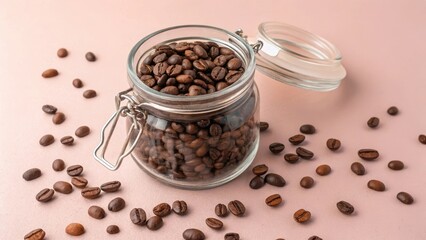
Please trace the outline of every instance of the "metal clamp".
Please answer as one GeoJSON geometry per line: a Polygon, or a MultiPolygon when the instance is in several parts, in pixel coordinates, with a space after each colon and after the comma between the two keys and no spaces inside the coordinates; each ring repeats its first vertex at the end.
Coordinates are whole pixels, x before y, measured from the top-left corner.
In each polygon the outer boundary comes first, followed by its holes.
{"type": "Polygon", "coordinates": [[[255,53],[259,53],[258,52],[263,46],[263,42],[259,40],[257,40],[257,42],[253,44],[251,44],[248,42],[247,35],[244,35],[244,33],[242,29],[237,29],[235,32],[235,33],[246,41],[253,49],[255,53]]]}

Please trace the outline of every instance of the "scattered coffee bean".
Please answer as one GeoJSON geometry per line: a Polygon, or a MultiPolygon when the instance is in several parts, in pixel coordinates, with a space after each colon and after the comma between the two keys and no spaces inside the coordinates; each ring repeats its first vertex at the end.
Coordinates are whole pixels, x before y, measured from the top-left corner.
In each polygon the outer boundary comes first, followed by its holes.
{"type": "Polygon", "coordinates": [[[51,78],[57,76],[59,74],[57,70],[55,69],[48,69],[46,70],[42,73],[42,77],[45,78],[51,78]]]}
{"type": "Polygon", "coordinates": [[[125,207],[126,204],[123,198],[119,197],[117,197],[110,201],[108,205],[108,210],[113,212],[117,212],[121,210],[125,207]]]}
{"type": "Polygon", "coordinates": [[[274,173],[268,173],[265,177],[265,182],[269,184],[274,186],[281,187],[285,186],[286,182],[282,176],[274,173]]]}
{"type": "Polygon", "coordinates": [[[130,218],[133,224],[140,225],[145,225],[147,220],[146,216],[146,212],[141,208],[133,208],[130,213],[130,218]]]}
{"type": "Polygon", "coordinates": [[[35,229],[28,233],[24,236],[24,240],[43,240],[45,236],[45,231],[43,229],[39,228],[37,229],[35,229]]]}
{"type": "Polygon", "coordinates": [[[53,161],[52,165],[52,169],[55,171],[61,171],[65,169],[65,162],[61,159],[57,159],[53,161]]]}
{"type": "Polygon", "coordinates": [[[370,180],[367,185],[368,185],[369,188],[376,191],[385,191],[385,187],[384,183],[378,180],[370,180]]]}
{"type": "Polygon", "coordinates": [[[74,141],[74,138],[71,136],[65,136],[61,138],[60,141],[63,145],[65,145],[69,146],[73,145],[74,141]]]}
{"type": "Polygon", "coordinates": [[[309,176],[307,176],[303,177],[300,181],[300,186],[307,189],[311,188],[314,184],[315,182],[313,178],[309,176]]]}
{"type": "Polygon", "coordinates": [[[331,167],[329,165],[323,164],[325,165],[321,165],[316,168],[316,173],[321,176],[325,176],[328,175],[331,171],[331,167]]]}
{"type": "Polygon", "coordinates": [[[349,203],[345,201],[339,201],[336,205],[339,211],[344,214],[347,215],[349,215],[353,213],[354,211],[354,207],[349,203]]]}
{"type": "Polygon", "coordinates": [[[43,105],[42,107],[42,111],[48,114],[55,114],[57,112],[57,108],[52,105],[43,105]]]}
{"type": "Polygon", "coordinates": [[[372,117],[367,121],[367,125],[371,128],[375,128],[379,125],[380,121],[379,118],[375,117],[372,117]]]}
{"type": "Polygon", "coordinates": [[[223,223],[219,219],[213,218],[207,218],[205,221],[206,225],[213,229],[218,230],[222,228],[223,227],[223,223]]]}
{"type": "Polygon", "coordinates": [[[101,219],[105,218],[106,214],[103,208],[95,205],[91,206],[90,206],[88,210],[88,215],[96,219],[101,219]]]}
{"type": "Polygon", "coordinates": [[[272,153],[277,154],[283,151],[285,147],[284,144],[280,143],[273,143],[269,145],[269,149],[272,153]]]}
{"type": "Polygon", "coordinates": [[[114,192],[118,191],[121,185],[122,184],[118,181],[112,181],[105,183],[100,186],[101,190],[105,192],[114,192]]]}
{"type": "Polygon", "coordinates": [[[301,134],[296,134],[298,135],[295,135],[291,137],[288,139],[290,143],[294,145],[298,145],[302,143],[305,139],[305,136],[301,134]]]}
{"type": "Polygon", "coordinates": [[[205,238],[205,236],[203,232],[197,229],[191,228],[185,230],[182,235],[185,240],[204,240],[205,238]]]}
{"type": "Polygon", "coordinates": [[[259,164],[261,165],[255,165],[257,166],[253,167],[252,171],[254,174],[259,176],[264,174],[268,171],[268,167],[264,164],[259,164]]]}
{"type": "Polygon", "coordinates": [[[224,237],[224,240],[240,240],[240,237],[238,233],[237,233],[229,232],[231,233],[226,233],[224,237]]]}
{"type": "Polygon", "coordinates": [[[90,62],[93,62],[97,60],[96,55],[95,57],[94,53],[90,52],[87,52],[85,56],[86,60],[90,62]]]}
{"type": "Polygon", "coordinates": [[[57,56],[60,58],[66,58],[64,57],[68,56],[68,52],[67,49],[63,48],[61,48],[57,50],[57,56]]]}
{"type": "Polygon", "coordinates": [[[39,141],[39,144],[43,146],[47,146],[53,143],[55,139],[54,139],[53,135],[49,134],[44,135],[39,141]]]}
{"type": "Polygon", "coordinates": [[[418,137],[419,142],[423,144],[426,144],[426,135],[422,134],[421,133],[418,137]]]}
{"type": "Polygon", "coordinates": [[[90,199],[94,199],[100,196],[101,190],[99,187],[87,187],[83,189],[82,188],[81,195],[85,198],[90,199]]]}
{"type": "Polygon", "coordinates": [[[219,217],[226,217],[228,214],[228,210],[226,206],[226,205],[220,203],[215,206],[215,214],[219,217]]]}
{"type": "Polygon", "coordinates": [[[332,138],[331,138],[327,140],[326,144],[329,149],[333,151],[337,151],[341,146],[341,144],[340,140],[332,138]]]}
{"type": "Polygon", "coordinates": [[[64,113],[60,112],[56,112],[53,116],[52,118],[52,122],[57,125],[62,123],[64,122],[66,118],[64,113]]]}
{"type": "Polygon", "coordinates": [[[177,200],[173,202],[172,207],[173,212],[179,215],[185,215],[187,212],[187,203],[185,201],[181,200],[177,200]]]}
{"type": "Polygon", "coordinates": [[[66,233],[72,236],[79,236],[85,233],[85,229],[83,225],[79,223],[72,223],[68,225],[65,230],[66,233]]]}
{"type": "Polygon", "coordinates": [[[36,195],[36,200],[40,202],[47,202],[51,200],[52,200],[54,194],[54,190],[52,189],[46,188],[42,190],[36,195]]]}
{"type": "Polygon", "coordinates": [[[72,85],[76,88],[82,88],[84,84],[83,84],[82,80],[81,80],[77,78],[72,81],[72,85]]]}
{"type": "Polygon", "coordinates": [[[409,205],[413,203],[414,201],[413,197],[408,193],[406,192],[399,192],[397,195],[397,199],[403,203],[409,205]]]}
{"type": "Polygon", "coordinates": [[[159,204],[153,208],[153,213],[158,216],[160,217],[164,217],[170,214],[171,212],[171,206],[169,204],[165,203],[161,203],[159,204]]]}
{"type": "Polygon", "coordinates": [[[77,137],[81,138],[86,136],[90,134],[90,128],[87,126],[80,126],[80,127],[76,129],[75,134],[77,137]]]}
{"type": "Polygon", "coordinates": [[[35,179],[41,176],[41,170],[37,168],[33,168],[29,169],[23,173],[23,177],[26,181],[30,181],[35,179]]]}
{"type": "Polygon", "coordinates": [[[93,98],[97,96],[97,92],[94,90],[90,89],[83,92],[83,97],[88,99],[93,98]]]}
{"type": "Polygon", "coordinates": [[[379,156],[379,152],[377,150],[371,149],[360,149],[358,152],[358,156],[362,159],[369,161],[371,161],[377,159],[379,156]]]}
{"type": "Polygon", "coordinates": [[[281,196],[278,194],[275,194],[271,195],[265,199],[265,203],[269,206],[272,207],[279,206],[277,205],[281,204],[282,200],[281,196]]]}
{"type": "Polygon", "coordinates": [[[305,124],[300,127],[300,132],[306,134],[314,134],[316,132],[316,128],[313,125],[309,124],[305,124]]]}
{"type": "Polygon", "coordinates": [[[310,237],[309,236],[308,240],[324,240],[322,238],[315,235],[314,235],[310,237]]]}
{"type": "Polygon", "coordinates": [[[394,161],[390,161],[388,164],[388,167],[393,170],[402,170],[404,167],[404,163],[402,161],[396,160],[392,160],[394,161]]]}
{"type": "Polygon", "coordinates": [[[301,158],[304,159],[308,160],[313,158],[314,157],[314,153],[310,151],[305,148],[301,147],[298,147],[296,150],[297,155],[301,158]]]}
{"type": "Polygon", "coordinates": [[[264,186],[265,182],[263,178],[259,176],[255,176],[250,182],[249,184],[250,188],[254,189],[258,189],[264,186]]]}
{"type": "Polygon", "coordinates": [[[311,214],[310,212],[305,210],[306,209],[300,209],[296,211],[293,216],[295,221],[299,223],[304,223],[310,220],[311,216],[311,214]]]}
{"type": "Polygon", "coordinates": [[[269,127],[269,123],[267,122],[262,122],[262,120],[259,124],[260,132],[266,131],[269,127]]]}
{"type": "Polygon", "coordinates": [[[120,230],[118,226],[116,225],[109,225],[106,230],[108,232],[106,233],[112,234],[116,234],[120,232],[120,230]]]}
{"type": "Polygon", "coordinates": [[[75,187],[80,188],[84,188],[86,187],[88,183],[87,179],[83,178],[85,177],[78,176],[77,177],[73,177],[71,180],[71,182],[75,187]]]}
{"type": "Polygon", "coordinates": [[[228,203],[228,208],[231,213],[236,216],[240,216],[239,217],[244,215],[246,209],[245,208],[244,204],[238,200],[235,200],[228,203]]]}
{"type": "Polygon", "coordinates": [[[53,185],[53,189],[57,192],[65,194],[68,194],[72,192],[73,190],[72,185],[70,183],[63,181],[58,181],[53,185]]]}
{"type": "Polygon", "coordinates": [[[289,153],[284,155],[284,160],[288,162],[289,163],[293,164],[297,162],[299,160],[299,156],[297,154],[289,153]]]}
{"type": "Polygon", "coordinates": [[[363,165],[359,162],[354,162],[351,164],[351,168],[352,172],[353,172],[357,175],[364,175],[365,173],[365,169],[363,165]]]}
{"type": "Polygon", "coordinates": [[[157,230],[162,227],[163,223],[163,221],[161,217],[157,216],[153,216],[147,220],[146,225],[149,230],[157,230]]]}
{"type": "Polygon", "coordinates": [[[81,175],[83,171],[83,167],[80,165],[72,165],[67,168],[67,173],[68,175],[73,177],[81,175]]]}
{"type": "Polygon", "coordinates": [[[395,106],[392,106],[387,109],[387,113],[392,116],[397,115],[399,113],[399,109],[395,106]]]}

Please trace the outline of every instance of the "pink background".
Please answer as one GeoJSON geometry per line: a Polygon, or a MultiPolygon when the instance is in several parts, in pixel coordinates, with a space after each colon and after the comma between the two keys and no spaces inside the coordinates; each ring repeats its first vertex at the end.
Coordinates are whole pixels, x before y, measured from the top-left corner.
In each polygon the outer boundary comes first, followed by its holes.
{"type": "Polygon", "coordinates": [[[40,227],[47,232],[47,239],[71,239],[63,232],[68,223],[80,221],[86,228],[86,233],[79,239],[179,239],[186,228],[194,227],[203,230],[208,239],[222,239],[226,232],[237,231],[243,240],[260,239],[305,239],[315,234],[325,239],[426,239],[425,219],[426,207],[426,146],[417,142],[417,135],[426,132],[425,90],[426,86],[425,58],[426,54],[426,2],[421,0],[405,1],[263,1],[116,1],[46,1],[0,0],[0,75],[1,87],[0,104],[2,115],[0,119],[0,239],[21,239],[30,230],[40,227]],[[262,134],[260,148],[254,164],[266,163],[272,172],[281,173],[289,183],[283,188],[268,186],[256,191],[247,187],[252,175],[249,170],[232,182],[221,187],[204,191],[188,191],[176,189],[161,184],[141,171],[131,159],[126,159],[118,171],[110,172],[93,159],[92,152],[99,139],[99,130],[114,109],[113,99],[116,93],[127,88],[125,64],[129,50],[139,39],[158,29],[179,24],[208,24],[230,30],[241,28],[250,36],[255,36],[257,25],[264,21],[279,21],[298,26],[327,38],[341,50],[348,76],[339,89],[325,93],[314,92],[283,85],[260,74],[255,77],[261,93],[261,119],[270,123],[270,131],[262,134]],[[94,187],[110,180],[120,180],[123,184],[121,192],[105,195],[95,200],[83,199],[77,189],[70,195],[56,194],[54,200],[46,204],[38,203],[34,197],[42,189],[59,180],[71,181],[65,172],[53,172],[51,164],[55,158],[63,158],[67,165],[81,164],[85,167],[84,175],[94,187]],[[176,199],[186,200],[191,212],[183,217],[172,214],[164,219],[165,225],[156,233],[132,224],[128,216],[132,207],[143,207],[151,217],[151,209],[160,202],[172,203],[176,199]],[[285,152],[295,152],[287,140],[304,123],[313,123],[319,132],[308,137],[305,146],[315,152],[316,159],[291,165],[283,161],[283,154],[273,156],[267,146],[276,140],[286,144],[285,152]],[[239,198],[247,207],[246,217],[229,216],[223,219],[226,228],[220,232],[209,229],[204,222],[205,218],[214,216],[214,205],[239,198]],[[108,201],[120,195],[127,201],[126,209],[116,213],[107,212],[106,219],[96,220],[88,216],[87,209],[94,204],[107,208],[108,201]],[[76,128],[84,124],[92,127],[92,134],[77,141],[74,147],[63,147],[59,142],[60,137],[73,134],[76,128]],[[67,115],[67,119],[61,126],[52,125],[51,117],[40,111],[42,104],[54,104],[67,115]],[[366,147],[377,148],[382,155],[376,162],[364,162],[357,157],[357,150],[366,147]],[[305,225],[298,224],[291,217],[298,208],[310,210],[313,215],[312,221],[305,225]],[[356,208],[355,216],[346,216],[337,211],[335,205],[340,200],[351,202],[356,208]],[[30,182],[22,180],[22,173],[30,167],[39,167],[43,173],[42,177],[30,182]],[[275,192],[282,195],[285,203],[274,209],[265,205],[264,199],[275,192]],[[334,154],[325,147],[325,140],[331,137],[340,138],[344,149],[334,154]],[[365,186],[370,179],[381,179],[387,186],[386,192],[374,192],[365,186]],[[354,176],[349,167],[353,161],[362,161],[367,169],[366,176],[354,176]],[[400,191],[407,191],[415,197],[415,203],[410,206],[400,203],[395,196],[400,191]],[[308,190],[299,187],[299,179],[306,175],[314,177],[317,185],[308,190]],[[387,163],[395,158],[405,162],[407,168],[398,172],[387,169],[387,163]],[[52,133],[58,141],[44,149],[37,142],[46,133],[52,133]],[[315,175],[315,168],[324,162],[334,169],[329,176],[322,177],[315,175]],[[379,129],[371,130],[365,125],[370,116],[378,116],[382,120],[379,129]],[[48,68],[58,68],[60,76],[50,79],[42,79],[41,72],[48,68]],[[104,231],[109,224],[118,224],[122,230],[118,235],[110,236],[104,231]],[[93,99],[83,99],[82,92],[86,89],[95,89],[99,95],[93,99]],[[71,53],[66,59],[56,58],[56,49],[66,47],[71,53]],[[86,51],[93,51],[98,57],[98,62],[90,63],[83,58],[86,51]],[[387,115],[386,110],[391,104],[400,107],[400,114],[394,117],[387,115]],[[78,76],[85,84],[84,89],[75,89],[70,82],[78,76]]]}

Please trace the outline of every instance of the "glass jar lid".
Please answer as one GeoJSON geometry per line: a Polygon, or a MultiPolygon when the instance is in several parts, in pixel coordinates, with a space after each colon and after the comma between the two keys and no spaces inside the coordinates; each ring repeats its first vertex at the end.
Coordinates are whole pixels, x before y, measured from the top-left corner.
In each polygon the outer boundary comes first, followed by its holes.
{"type": "Polygon", "coordinates": [[[331,43],[321,37],[296,27],[286,24],[274,22],[266,22],[259,25],[257,39],[257,44],[254,45],[257,51],[256,58],[257,69],[264,74],[274,79],[287,84],[307,89],[321,91],[329,91],[337,88],[346,75],[346,71],[341,63],[342,57],[339,50],[331,43]]]}

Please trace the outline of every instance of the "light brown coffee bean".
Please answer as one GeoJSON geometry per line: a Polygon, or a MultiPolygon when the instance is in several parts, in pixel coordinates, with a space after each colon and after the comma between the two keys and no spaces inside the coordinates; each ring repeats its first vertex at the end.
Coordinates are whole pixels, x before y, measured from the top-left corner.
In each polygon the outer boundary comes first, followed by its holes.
{"type": "Polygon", "coordinates": [[[307,176],[303,177],[300,181],[300,186],[307,189],[311,188],[314,184],[315,182],[313,178],[309,176],[307,176]]]}
{"type": "Polygon", "coordinates": [[[164,217],[170,214],[171,212],[171,208],[169,204],[165,203],[161,203],[159,204],[153,208],[153,213],[158,216],[160,217],[164,217]]]}
{"type": "Polygon", "coordinates": [[[118,181],[112,181],[105,183],[100,186],[101,190],[105,192],[114,192],[118,191],[121,185],[122,184],[118,181]]]}
{"type": "Polygon", "coordinates": [[[97,60],[97,58],[94,53],[91,52],[87,52],[85,56],[86,60],[90,62],[93,62],[97,60]]]}
{"type": "Polygon", "coordinates": [[[112,234],[116,234],[120,232],[120,230],[118,226],[116,225],[109,225],[106,230],[108,232],[106,233],[112,234]]]}
{"type": "Polygon", "coordinates": [[[43,240],[45,236],[46,235],[44,230],[40,228],[36,229],[35,229],[28,233],[24,236],[24,240],[43,240]]]}
{"type": "Polygon", "coordinates": [[[368,189],[369,188],[376,191],[385,191],[386,187],[385,189],[385,184],[382,182],[378,180],[370,180],[367,185],[368,185],[368,189]]]}
{"type": "Polygon", "coordinates": [[[229,213],[227,208],[226,205],[220,203],[215,206],[215,214],[219,217],[226,217],[228,214],[229,213]]]}
{"type": "Polygon", "coordinates": [[[57,50],[57,56],[60,58],[66,58],[64,57],[68,56],[68,52],[67,49],[63,48],[61,48],[57,50]]]}
{"type": "Polygon", "coordinates": [[[223,222],[218,219],[214,218],[207,218],[205,221],[206,225],[213,229],[218,230],[222,228],[223,226],[223,222]]]}
{"type": "Polygon", "coordinates": [[[326,144],[327,148],[333,151],[337,151],[341,146],[341,144],[340,140],[333,138],[331,138],[327,140],[326,144]]]}
{"type": "Polygon", "coordinates": [[[91,131],[89,127],[87,126],[80,126],[80,127],[76,129],[75,134],[77,137],[81,138],[86,136],[90,134],[91,131]]]}
{"type": "Polygon", "coordinates": [[[265,203],[269,206],[271,207],[275,207],[281,204],[282,200],[281,196],[278,194],[274,194],[269,196],[265,199],[265,203]]]}
{"type": "Polygon", "coordinates": [[[290,143],[294,145],[298,145],[302,143],[305,139],[305,136],[301,134],[297,134],[293,136],[288,139],[290,143]]]}
{"type": "Polygon", "coordinates": [[[264,174],[267,173],[268,169],[268,166],[264,165],[266,164],[261,164],[259,165],[255,165],[257,166],[253,167],[252,171],[254,174],[259,176],[264,174]]]}
{"type": "Polygon", "coordinates": [[[65,136],[61,138],[60,141],[63,145],[65,145],[69,146],[73,145],[74,141],[74,138],[71,136],[65,136]]]}
{"type": "Polygon", "coordinates": [[[351,168],[352,172],[353,172],[357,175],[364,175],[365,173],[365,169],[363,165],[359,162],[354,162],[351,164],[351,168]]]}
{"type": "Polygon", "coordinates": [[[199,230],[194,228],[189,228],[191,229],[186,229],[182,234],[183,239],[188,240],[204,240],[205,238],[205,236],[203,232],[199,230]]]}
{"type": "Polygon", "coordinates": [[[99,197],[101,192],[101,189],[98,187],[87,187],[83,189],[82,188],[81,195],[85,198],[90,199],[94,199],[99,197]]]}
{"type": "Polygon", "coordinates": [[[47,146],[53,143],[55,140],[53,136],[54,135],[48,134],[45,135],[39,140],[39,144],[43,146],[47,146]]]}
{"type": "Polygon", "coordinates": [[[67,168],[67,174],[72,177],[81,175],[81,174],[83,171],[83,167],[80,165],[72,165],[67,168]]]}
{"type": "Polygon", "coordinates": [[[321,165],[316,168],[316,173],[321,176],[325,176],[329,174],[330,174],[331,170],[331,167],[329,165],[323,164],[325,165],[321,165]]]}
{"type": "Polygon", "coordinates": [[[228,208],[230,212],[234,215],[239,217],[244,215],[246,210],[244,204],[238,200],[233,200],[235,201],[230,201],[228,204],[228,208]]]}
{"type": "Polygon", "coordinates": [[[48,69],[46,70],[42,73],[42,77],[45,78],[51,78],[57,76],[59,74],[57,70],[55,69],[48,69]]]}
{"type": "Polygon", "coordinates": [[[53,189],[57,192],[65,194],[68,194],[72,192],[73,190],[72,185],[70,183],[63,181],[58,181],[53,185],[53,189]]]}
{"type": "Polygon", "coordinates": [[[33,168],[29,169],[23,173],[23,177],[26,181],[30,181],[35,179],[41,176],[41,170],[37,168],[33,168]]]}
{"type": "Polygon", "coordinates": [[[187,212],[187,203],[185,201],[181,200],[177,200],[173,202],[172,207],[173,212],[179,215],[185,215],[187,212]]]}
{"type": "Polygon", "coordinates": [[[52,118],[52,122],[55,124],[60,124],[64,122],[66,118],[64,113],[60,112],[56,112],[53,116],[52,118]]]}
{"type": "Polygon", "coordinates": [[[52,200],[54,194],[54,190],[52,189],[46,188],[42,190],[36,195],[36,200],[40,202],[47,202],[51,200],[52,200]]]}
{"type": "Polygon", "coordinates": [[[85,229],[83,225],[79,223],[71,223],[66,227],[65,232],[68,234],[72,236],[79,236],[85,233],[85,229]]]}
{"type": "Polygon", "coordinates": [[[93,205],[89,207],[88,211],[88,215],[96,219],[101,219],[105,218],[106,214],[103,208],[100,207],[95,205],[93,205]]]}
{"type": "Polygon", "coordinates": [[[413,203],[414,201],[413,197],[408,193],[406,192],[399,192],[397,195],[397,199],[403,203],[409,205],[413,203]]]}
{"type": "Polygon", "coordinates": [[[61,159],[57,159],[53,161],[52,165],[52,169],[55,171],[61,171],[65,169],[65,162],[61,159]]]}
{"type": "Polygon", "coordinates": [[[94,90],[90,89],[83,92],[83,97],[88,99],[93,98],[97,96],[97,92],[94,90]]]}
{"type": "Polygon", "coordinates": [[[390,161],[388,164],[388,167],[393,170],[402,170],[404,167],[404,163],[402,161],[396,160],[392,160],[394,161],[390,161]]]}
{"type": "Polygon", "coordinates": [[[358,156],[363,159],[367,161],[372,161],[378,158],[379,156],[379,152],[377,150],[373,149],[360,149],[358,152],[358,156]]]}
{"type": "Polygon", "coordinates": [[[82,88],[84,84],[83,83],[80,79],[77,78],[72,81],[72,85],[76,88],[82,88]]]}
{"type": "Polygon", "coordinates": [[[161,217],[154,215],[156,216],[153,216],[147,220],[146,225],[149,230],[153,230],[153,231],[157,230],[162,227],[163,223],[163,221],[161,217]]]}
{"type": "Polygon", "coordinates": [[[80,188],[84,188],[86,187],[88,183],[87,179],[83,178],[85,177],[78,176],[77,177],[73,177],[71,180],[71,182],[75,187],[80,188]]]}
{"type": "Polygon", "coordinates": [[[305,210],[306,209],[300,209],[296,211],[293,216],[295,221],[299,223],[304,223],[310,220],[311,216],[311,214],[310,212],[305,210]]]}

